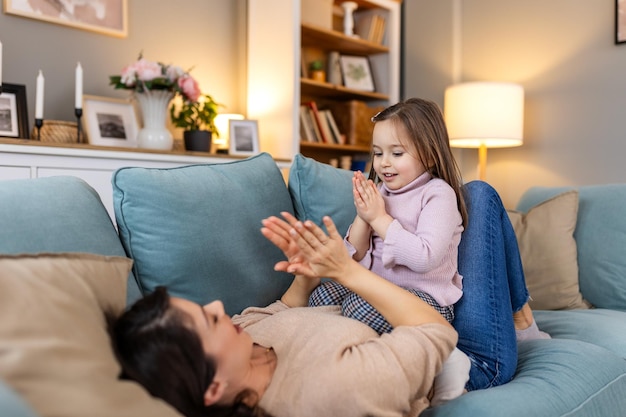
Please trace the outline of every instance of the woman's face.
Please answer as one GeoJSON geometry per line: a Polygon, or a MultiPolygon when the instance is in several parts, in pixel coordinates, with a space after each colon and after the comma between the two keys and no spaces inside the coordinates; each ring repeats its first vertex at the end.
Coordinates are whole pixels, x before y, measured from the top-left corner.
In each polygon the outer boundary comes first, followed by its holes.
{"type": "Polygon", "coordinates": [[[222,301],[215,301],[209,304],[202,306],[190,301],[181,298],[171,297],[171,306],[187,315],[190,319],[191,329],[199,336],[205,353],[215,359],[217,363],[217,374],[228,380],[241,378],[249,367],[253,344],[251,337],[240,327],[232,323],[231,318],[225,313],[222,301]]]}

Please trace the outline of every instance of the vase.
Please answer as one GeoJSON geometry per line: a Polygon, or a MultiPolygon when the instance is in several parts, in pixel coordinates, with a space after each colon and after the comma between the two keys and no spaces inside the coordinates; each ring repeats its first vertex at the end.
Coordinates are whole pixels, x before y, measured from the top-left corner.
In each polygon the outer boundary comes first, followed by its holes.
{"type": "Polygon", "coordinates": [[[138,148],[162,150],[172,150],[173,146],[173,138],[171,133],[166,127],[166,120],[168,113],[169,104],[175,93],[165,90],[145,90],[144,92],[135,94],[135,97],[138,101],[141,109],[143,120],[143,126],[139,131],[137,138],[138,148]]]}
{"type": "Polygon", "coordinates": [[[190,151],[210,152],[211,143],[212,133],[206,130],[185,130],[183,134],[185,149],[190,151]]]}

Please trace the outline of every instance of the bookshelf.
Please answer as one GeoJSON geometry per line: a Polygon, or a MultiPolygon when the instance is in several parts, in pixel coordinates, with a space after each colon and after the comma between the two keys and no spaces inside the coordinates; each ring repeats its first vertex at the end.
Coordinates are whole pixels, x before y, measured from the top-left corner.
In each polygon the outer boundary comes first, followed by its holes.
{"type": "Polygon", "coordinates": [[[369,153],[371,137],[352,139],[352,143],[341,144],[300,141],[300,105],[314,100],[320,110],[331,109],[337,124],[341,124],[339,112],[342,105],[349,109],[356,103],[363,103],[373,111],[398,101],[400,86],[400,43],[401,5],[399,0],[357,0],[358,7],[354,14],[356,30],[360,16],[373,13],[384,15],[385,34],[380,43],[345,35],[343,31],[340,0],[314,0],[316,11],[329,2],[330,24],[322,25],[307,21],[301,18],[302,0],[248,0],[248,10],[247,57],[248,61],[247,109],[248,117],[259,120],[261,150],[266,151],[279,158],[291,158],[299,152],[323,162],[349,155],[356,157],[369,153]],[[328,55],[332,51],[342,54],[368,58],[375,88],[373,92],[346,87],[342,82],[336,83],[325,81],[316,81],[308,77],[305,71],[312,60],[321,59],[327,64],[328,55]],[[260,105],[259,97],[269,97],[260,105]]]}

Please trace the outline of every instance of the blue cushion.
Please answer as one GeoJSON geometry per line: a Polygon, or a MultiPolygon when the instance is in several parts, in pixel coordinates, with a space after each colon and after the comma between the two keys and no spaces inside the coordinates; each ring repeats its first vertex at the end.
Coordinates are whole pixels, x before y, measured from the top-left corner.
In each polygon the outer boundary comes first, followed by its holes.
{"type": "MultiPolygon", "coordinates": [[[[96,191],[83,180],[73,176],[58,176],[46,178],[0,181],[0,253],[8,254],[54,252],[83,252],[114,256],[126,256],[112,222],[96,191]]],[[[127,300],[132,301],[141,295],[134,278],[129,277],[127,300]]]]}
{"type": "Polygon", "coordinates": [[[507,384],[483,390],[473,391],[443,405],[425,411],[420,417],[474,416],[489,417],[527,417],[532,416],[569,417],[592,417],[621,416],[626,408],[626,361],[598,346],[579,341],[553,339],[527,341],[519,344],[519,360],[515,379],[507,384]]]}
{"type": "Polygon", "coordinates": [[[310,220],[321,226],[323,216],[327,215],[331,217],[336,225],[340,234],[345,235],[348,228],[355,218],[356,212],[353,201],[352,184],[353,171],[335,168],[330,165],[318,162],[313,159],[297,154],[294,158],[290,172],[288,185],[297,218],[301,220],[310,220]]]}
{"type": "Polygon", "coordinates": [[[1,380],[0,381],[0,408],[3,416],[18,417],[37,417],[37,416],[24,401],[21,397],[1,380]]]}
{"type": "Polygon", "coordinates": [[[592,343],[605,348],[626,359],[626,312],[604,309],[592,309],[589,310],[547,311],[535,310],[533,313],[539,327],[550,334],[554,338],[574,339],[592,343]]]}
{"type": "Polygon", "coordinates": [[[294,212],[282,174],[269,154],[264,153],[247,159],[223,164],[205,164],[165,169],[151,168],[122,168],[113,175],[114,207],[121,240],[129,256],[135,260],[134,272],[144,291],[152,291],[158,284],[168,287],[172,294],[203,304],[219,298],[223,301],[229,314],[234,314],[251,305],[265,305],[279,298],[291,282],[291,275],[274,271],[274,263],[284,259],[283,253],[265,239],[260,232],[262,219],[283,211],[294,212]]]}
{"type": "MultiPolygon", "coordinates": [[[[574,235],[578,248],[579,282],[581,292],[584,298],[599,308],[626,310],[626,257],[623,252],[626,245],[626,217],[622,214],[626,201],[626,184],[584,186],[579,188],[579,208],[576,229],[574,235]]],[[[548,188],[544,187],[535,187],[528,190],[522,197],[518,205],[519,211],[526,211],[531,207],[569,188],[561,187],[548,188]]]]}

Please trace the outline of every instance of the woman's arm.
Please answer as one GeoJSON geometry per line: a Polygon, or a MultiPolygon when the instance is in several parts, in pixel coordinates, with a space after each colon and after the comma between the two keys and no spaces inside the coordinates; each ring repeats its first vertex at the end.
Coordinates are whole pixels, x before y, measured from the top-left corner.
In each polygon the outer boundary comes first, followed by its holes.
{"type": "MultiPolygon", "coordinates": [[[[288,228],[292,242],[298,246],[299,250],[298,256],[281,265],[281,270],[308,277],[328,277],[339,283],[363,297],[388,320],[393,327],[404,325],[413,326],[429,323],[437,323],[447,326],[451,325],[434,309],[418,297],[364,268],[350,257],[341,237],[330,217],[326,216],[323,220],[329,234],[325,234],[323,230],[310,221],[288,223],[276,218],[266,227],[272,230],[277,228],[279,224],[282,231],[288,228]]],[[[276,244],[275,240],[270,240],[276,244]]],[[[284,245],[284,241],[279,242],[284,245]]]]}

